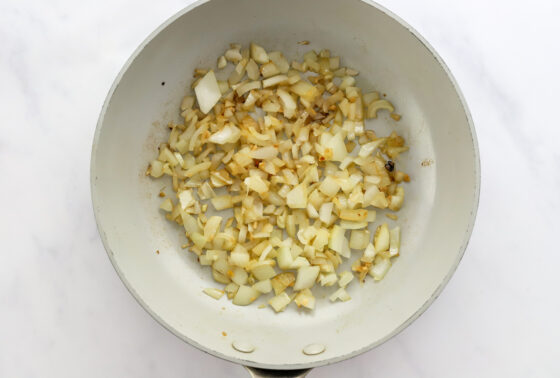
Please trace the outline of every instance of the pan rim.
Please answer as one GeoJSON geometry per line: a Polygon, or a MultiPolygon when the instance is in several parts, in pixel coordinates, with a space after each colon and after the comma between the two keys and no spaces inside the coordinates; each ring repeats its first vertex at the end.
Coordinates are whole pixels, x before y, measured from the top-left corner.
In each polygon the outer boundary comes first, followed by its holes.
{"type": "Polygon", "coordinates": [[[260,363],[224,354],[207,347],[187,337],[170,325],[155,312],[138,294],[118,266],[102,225],[100,221],[95,177],[97,148],[106,113],[112,98],[122,78],[137,57],[147,45],[162,31],[185,14],[212,0],[197,0],[179,11],[165,21],[144,39],[127,60],[114,80],[104,101],[96,127],[92,146],[90,166],[90,187],[95,221],[106,253],[117,274],[127,289],[144,310],[162,326],[177,337],[204,352],[227,361],[248,366],[266,369],[290,370],[295,369],[306,369],[329,365],[358,356],[384,343],[400,333],[424,313],[441,293],[455,272],[464,255],[473,230],[479,204],[481,177],[480,155],[476,133],[471,114],[463,94],[450,70],[438,53],[414,28],[397,15],[374,1],[370,0],[359,0],[375,8],[398,23],[414,36],[430,53],[438,63],[446,74],[456,93],[463,109],[470,131],[474,161],[475,185],[473,189],[472,207],[469,222],[455,260],[449,271],[427,301],[420,306],[412,315],[385,337],[366,346],[345,354],[330,358],[307,363],[285,363],[281,365],[260,363]]]}

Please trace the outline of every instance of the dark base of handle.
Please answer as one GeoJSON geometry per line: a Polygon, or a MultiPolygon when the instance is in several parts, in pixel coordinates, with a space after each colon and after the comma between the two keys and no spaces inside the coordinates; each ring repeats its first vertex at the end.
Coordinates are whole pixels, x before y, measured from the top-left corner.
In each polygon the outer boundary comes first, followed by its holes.
{"type": "Polygon", "coordinates": [[[303,378],[309,373],[311,369],[289,370],[274,370],[262,369],[250,367],[246,367],[249,371],[253,378],[303,378]]]}

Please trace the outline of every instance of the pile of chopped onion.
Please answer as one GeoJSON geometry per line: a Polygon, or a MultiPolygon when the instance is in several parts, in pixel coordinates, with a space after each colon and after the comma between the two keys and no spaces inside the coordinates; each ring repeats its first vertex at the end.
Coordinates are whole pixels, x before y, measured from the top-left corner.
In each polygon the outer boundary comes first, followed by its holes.
{"type": "Polygon", "coordinates": [[[211,267],[214,280],[224,285],[223,289],[209,288],[203,291],[217,300],[224,294],[237,305],[248,305],[261,295],[270,295],[269,305],[277,312],[283,311],[291,302],[306,309],[314,309],[316,301],[311,289],[316,285],[338,287],[330,297],[331,301],[346,301],[350,299],[346,289],[355,276],[360,283],[369,275],[381,281],[391,266],[391,258],[399,255],[400,227],[390,228],[383,222],[371,236],[368,226],[376,220],[376,209],[400,210],[405,194],[400,183],[409,181],[408,175],[396,169],[394,160],[407,149],[402,138],[394,132],[386,137],[378,137],[374,131],[365,129],[364,119],[377,117],[379,112],[387,111],[395,121],[400,119],[392,104],[374,92],[364,93],[354,84],[357,71],[341,66],[340,57],[331,55],[328,50],[306,52],[301,61],[289,62],[280,51],[268,52],[262,47],[252,43],[249,49],[233,44],[216,62],[219,71],[233,64],[233,71],[221,81],[213,70],[196,69],[193,85],[195,96],[186,96],[180,105],[184,124],[170,124],[169,142],[159,145],[159,155],[148,167],[147,174],[153,177],[170,176],[177,200],[166,198],[160,206],[169,220],[183,226],[188,242],[183,246],[196,254],[201,265],[211,267]],[[352,259],[352,250],[362,254],[352,263],[352,271],[337,272],[343,259],[352,259]],[[216,210],[215,215],[207,215],[209,204],[216,210]]]}

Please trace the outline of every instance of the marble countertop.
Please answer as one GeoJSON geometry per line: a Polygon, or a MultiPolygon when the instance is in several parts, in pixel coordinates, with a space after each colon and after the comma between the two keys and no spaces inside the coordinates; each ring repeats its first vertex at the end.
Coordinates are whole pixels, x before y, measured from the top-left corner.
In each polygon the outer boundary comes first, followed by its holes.
{"type": "MultiPolygon", "coordinates": [[[[99,110],[112,81],[129,55],[153,29],[189,2],[176,0],[162,2],[122,0],[90,2],[22,0],[5,0],[0,3],[0,112],[2,119],[0,138],[0,232],[3,256],[0,267],[0,377],[247,377],[243,368],[202,353],[166,331],[141,309],[119,280],[105,254],[95,226],[90,200],[89,177],[90,148],[99,110]]],[[[430,309],[405,331],[378,348],[349,361],[314,370],[309,377],[560,377],[560,273],[560,250],[553,239],[560,231],[560,155],[559,150],[560,128],[553,115],[558,103],[560,52],[558,48],[560,2],[540,0],[534,2],[473,0],[469,2],[385,0],[379,2],[412,24],[442,55],[462,88],[475,121],[482,158],[482,191],[477,221],[468,250],[453,279],[430,309]]]]}

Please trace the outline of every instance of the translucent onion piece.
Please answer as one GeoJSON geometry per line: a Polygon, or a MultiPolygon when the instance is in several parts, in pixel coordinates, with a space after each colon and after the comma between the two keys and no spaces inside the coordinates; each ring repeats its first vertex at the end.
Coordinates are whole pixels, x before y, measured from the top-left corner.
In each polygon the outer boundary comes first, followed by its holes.
{"type": "Polygon", "coordinates": [[[198,83],[194,88],[197,100],[199,106],[201,111],[206,114],[211,110],[221,97],[222,95],[215,76],[213,71],[209,71],[198,83]]]}

